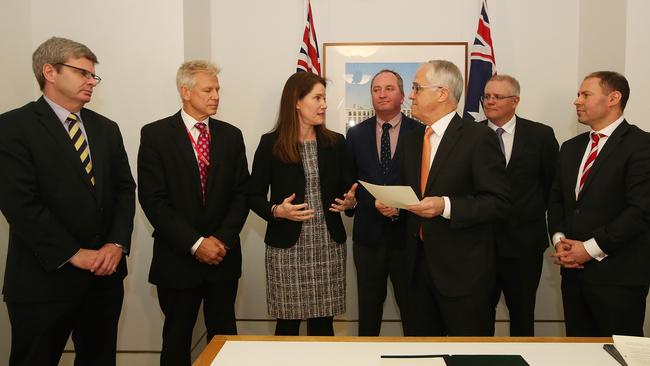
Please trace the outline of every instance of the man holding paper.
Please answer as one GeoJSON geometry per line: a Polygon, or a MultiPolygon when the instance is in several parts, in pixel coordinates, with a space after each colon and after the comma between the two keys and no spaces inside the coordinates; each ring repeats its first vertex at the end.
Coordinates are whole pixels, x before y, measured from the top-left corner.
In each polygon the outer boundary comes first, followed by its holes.
{"type": "MultiPolygon", "coordinates": [[[[461,73],[453,63],[442,60],[434,60],[423,64],[417,71],[410,96],[413,116],[426,124],[405,134],[400,150],[402,181],[420,195],[421,202],[407,207],[407,268],[408,282],[404,326],[406,336],[492,336],[491,298],[495,283],[494,242],[491,223],[506,215],[509,208],[509,185],[505,168],[505,161],[495,134],[487,126],[463,119],[455,113],[464,85],[461,73]]],[[[378,201],[375,206],[386,216],[394,215],[396,211],[378,201]]]]}
{"type": "MultiPolygon", "coordinates": [[[[374,206],[375,200],[367,188],[357,190],[357,207],[353,210],[348,210],[347,214],[354,214],[353,239],[353,253],[357,276],[359,322],[358,335],[363,336],[378,336],[380,332],[384,303],[387,292],[387,280],[390,275],[397,304],[401,311],[404,288],[404,238],[405,220],[395,216],[388,218],[381,215],[374,206]]],[[[373,78],[370,86],[373,106],[376,115],[349,129],[346,140],[358,179],[379,185],[395,185],[398,181],[398,166],[399,156],[396,152],[404,134],[421,124],[401,113],[401,106],[404,100],[403,79],[394,71],[385,69],[378,72],[373,78]]]]}

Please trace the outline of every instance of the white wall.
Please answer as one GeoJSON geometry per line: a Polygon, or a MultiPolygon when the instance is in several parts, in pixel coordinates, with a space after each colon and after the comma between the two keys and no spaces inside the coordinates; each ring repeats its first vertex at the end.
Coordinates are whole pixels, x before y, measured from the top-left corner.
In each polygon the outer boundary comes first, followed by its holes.
{"type": "MultiPolygon", "coordinates": [[[[120,123],[134,174],[140,127],[144,124],[174,113],[179,107],[174,82],[175,71],[185,57],[210,56],[223,68],[220,78],[222,89],[219,117],[240,127],[244,134],[248,157],[252,158],[261,134],[271,129],[275,121],[281,90],[286,78],[293,73],[304,23],[303,0],[230,2],[203,0],[130,1],[92,2],[77,0],[45,1],[3,0],[0,11],[0,47],[4,50],[0,75],[6,82],[0,93],[0,112],[19,106],[39,96],[30,68],[31,51],[52,34],[67,37],[86,43],[100,58],[97,72],[104,80],[97,89],[90,107],[120,123]],[[73,22],[61,22],[68,17],[71,8],[78,15],[73,22]]],[[[622,12],[612,4],[613,22],[606,22],[601,18],[609,12],[598,10],[592,1],[540,1],[492,0],[489,8],[498,72],[513,74],[522,84],[520,115],[552,125],[560,143],[576,134],[577,128],[572,104],[579,81],[591,67],[620,64],[623,51],[624,69],[633,88],[626,116],[648,131],[650,123],[643,118],[642,102],[650,96],[650,77],[644,66],[650,50],[646,35],[649,29],[644,17],[650,7],[644,0],[627,0],[627,10],[622,12]],[[613,42],[598,42],[598,35],[585,33],[588,29],[611,26],[625,29],[623,47],[620,32],[613,42]],[[617,51],[617,57],[609,58],[610,51],[617,51]]],[[[479,8],[479,0],[436,1],[419,0],[397,3],[386,0],[311,0],[319,44],[334,42],[400,42],[473,41],[479,8]]],[[[126,288],[125,304],[120,325],[118,349],[130,351],[159,351],[162,321],[154,289],[147,281],[151,252],[151,228],[138,206],[126,288]]],[[[243,232],[244,270],[237,302],[240,333],[272,333],[273,323],[266,320],[263,250],[264,222],[251,213],[243,232]]],[[[563,335],[558,269],[547,260],[538,293],[537,330],[540,335],[563,335]]],[[[355,272],[349,255],[348,268],[348,311],[336,325],[337,334],[355,334],[356,304],[355,272]]],[[[10,338],[6,311],[0,309],[0,365],[6,360],[10,338]]],[[[120,364],[156,364],[157,354],[125,354],[121,355],[120,364]]],[[[0,221],[0,256],[5,257],[8,226],[0,221]]],[[[392,321],[384,326],[384,334],[400,334],[398,324],[392,321]]],[[[386,318],[396,319],[395,307],[391,299],[386,308],[386,318]]],[[[507,319],[507,313],[501,307],[498,319],[507,319]]],[[[500,323],[498,333],[503,335],[507,324],[500,323]]],[[[69,354],[62,364],[69,364],[69,354]]]]}

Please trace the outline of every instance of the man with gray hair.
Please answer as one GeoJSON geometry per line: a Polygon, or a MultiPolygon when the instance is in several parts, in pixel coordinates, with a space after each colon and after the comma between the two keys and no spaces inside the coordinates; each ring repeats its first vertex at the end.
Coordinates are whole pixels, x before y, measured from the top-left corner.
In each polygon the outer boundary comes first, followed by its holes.
{"type": "Polygon", "coordinates": [[[192,332],[202,301],[208,342],[217,334],[237,334],[234,306],[241,269],[241,252],[239,235],[248,214],[245,195],[249,175],[242,133],[239,129],[225,122],[211,118],[218,110],[220,85],[218,78],[219,68],[207,61],[197,60],[183,63],[178,70],[176,81],[183,108],[174,115],[144,126],[141,132],[141,142],[138,157],[139,201],[154,230],[154,248],[149,280],[157,288],[159,303],[165,316],[161,357],[161,365],[191,365],[192,332]]]}
{"type": "Polygon", "coordinates": [[[510,336],[534,336],[534,314],[536,293],[542,271],[543,253],[549,245],[546,221],[546,212],[551,184],[554,176],[559,146],[551,127],[522,118],[515,113],[520,100],[520,86],[516,79],[508,75],[494,75],[486,84],[481,101],[487,120],[482,122],[496,132],[501,148],[506,160],[507,172],[511,187],[512,208],[506,218],[497,222],[495,226],[495,234],[497,257],[497,284],[493,302],[496,307],[502,292],[509,312],[510,324],[510,336]]]}
{"type": "Polygon", "coordinates": [[[115,365],[115,359],[118,323],[123,299],[123,280],[127,273],[125,255],[129,253],[135,208],[135,186],[119,129],[116,123],[84,107],[90,101],[94,89],[101,80],[95,73],[96,55],[83,44],[64,38],[52,37],[40,45],[33,54],[33,70],[43,95],[37,101],[0,115],[0,196],[0,207],[10,226],[10,232],[4,288],[4,295],[12,328],[10,365],[57,365],[71,333],[75,351],[75,365],[115,365]]]}
{"type": "MultiPolygon", "coordinates": [[[[491,304],[495,278],[494,251],[492,224],[496,219],[504,217],[509,207],[509,190],[504,159],[494,132],[484,125],[462,119],[456,112],[463,89],[463,78],[458,68],[450,61],[434,60],[423,64],[416,73],[411,94],[413,116],[426,124],[407,133],[403,138],[401,167],[403,183],[412,187],[422,201],[407,207],[407,274],[410,279],[405,304],[404,334],[410,336],[488,336],[493,334],[491,304]]],[[[386,216],[395,215],[395,209],[376,201],[377,208],[386,216]]]]}

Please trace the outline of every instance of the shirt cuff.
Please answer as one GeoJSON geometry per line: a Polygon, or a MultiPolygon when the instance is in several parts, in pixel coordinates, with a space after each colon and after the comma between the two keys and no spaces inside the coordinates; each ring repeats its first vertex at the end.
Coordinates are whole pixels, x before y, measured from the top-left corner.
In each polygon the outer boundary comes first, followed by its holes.
{"type": "Polygon", "coordinates": [[[587,251],[589,255],[598,261],[601,261],[607,257],[608,255],[602,251],[602,250],[598,245],[594,238],[591,238],[583,243],[585,250],[587,251]]]}
{"type": "Polygon", "coordinates": [[[204,237],[200,237],[191,248],[191,254],[194,255],[196,251],[199,247],[201,243],[205,238],[204,237]]]}
{"type": "Polygon", "coordinates": [[[60,269],[61,268],[70,261],[71,258],[78,253],[81,248],[73,255],[73,256],[69,258],[64,262],[57,267],[57,269],[60,269]]]}
{"type": "Polygon", "coordinates": [[[556,232],[552,237],[552,243],[554,247],[561,239],[566,238],[564,233],[560,232],[556,232]]]}
{"type": "Polygon", "coordinates": [[[451,205],[449,197],[445,196],[443,196],[444,203],[444,207],[442,215],[442,217],[446,219],[450,219],[451,215],[451,205]]]}

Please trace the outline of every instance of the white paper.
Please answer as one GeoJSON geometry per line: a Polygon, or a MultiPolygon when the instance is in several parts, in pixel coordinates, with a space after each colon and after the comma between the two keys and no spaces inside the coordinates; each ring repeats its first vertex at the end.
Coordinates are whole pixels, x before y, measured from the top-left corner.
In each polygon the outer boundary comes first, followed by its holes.
{"type": "Polygon", "coordinates": [[[614,345],[629,366],[645,366],[650,365],[650,338],[626,336],[613,335],[614,345]]]}
{"type": "Polygon", "coordinates": [[[373,184],[359,180],[363,187],[379,201],[387,206],[396,208],[405,209],[409,205],[417,204],[420,201],[414,191],[410,186],[386,186],[373,184]]]}
{"type": "Polygon", "coordinates": [[[446,362],[445,362],[443,357],[430,357],[426,358],[381,358],[380,366],[402,366],[400,365],[409,366],[447,366],[446,362]]]}

